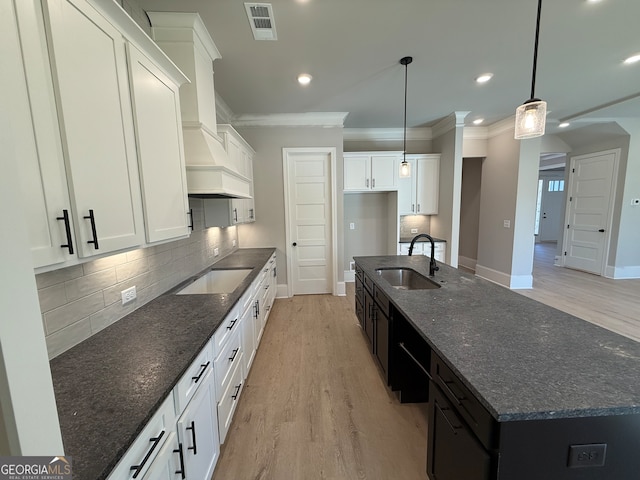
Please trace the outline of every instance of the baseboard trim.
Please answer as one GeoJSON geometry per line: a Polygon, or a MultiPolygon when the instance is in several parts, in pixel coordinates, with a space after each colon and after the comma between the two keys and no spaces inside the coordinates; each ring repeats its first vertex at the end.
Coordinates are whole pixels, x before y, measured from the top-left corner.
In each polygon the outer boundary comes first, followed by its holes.
{"type": "Polygon", "coordinates": [[[533,284],[533,279],[532,275],[511,275],[477,264],[475,270],[477,276],[478,276],[493,282],[511,289],[531,289],[533,284]]]}
{"type": "Polygon", "coordinates": [[[640,278],[640,266],[617,267],[607,266],[605,270],[605,277],[615,279],[636,279],[640,278]]]}
{"type": "Polygon", "coordinates": [[[289,298],[288,291],[288,285],[286,284],[277,284],[276,298],[289,298]]]}
{"type": "Polygon", "coordinates": [[[478,260],[463,256],[459,256],[458,259],[458,265],[475,271],[477,263],[477,261],[478,260]]]}
{"type": "Polygon", "coordinates": [[[347,270],[345,271],[344,272],[344,282],[347,283],[355,282],[355,271],[353,270],[347,270]]]}

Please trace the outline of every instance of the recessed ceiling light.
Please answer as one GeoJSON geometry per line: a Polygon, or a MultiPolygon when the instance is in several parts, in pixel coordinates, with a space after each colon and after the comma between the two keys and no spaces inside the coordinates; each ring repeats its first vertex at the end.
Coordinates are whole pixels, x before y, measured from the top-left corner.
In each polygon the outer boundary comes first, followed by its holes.
{"type": "Polygon", "coordinates": [[[481,125],[479,124],[483,123],[484,119],[482,118],[477,118],[479,119],[475,119],[473,122],[474,125],[481,125]]]}
{"type": "Polygon", "coordinates": [[[306,86],[307,85],[311,82],[312,78],[312,76],[308,74],[304,73],[298,76],[298,82],[302,85],[306,86]]]}
{"type": "Polygon", "coordinates": [[[587,3],[599,3],[603,0],[587,0],[587,3]]]}
{"type": "Polygon", "coordinates": [[[640,61],[640,53],[629,57],[628,58],[624,60],[624,64],[632,64],[640,61]]]}
{"type": "Polygon", "coordinates": [[[559,128],[565,128],[569,126],[571,124],[568,122],[563,122],[558,125],[559,128]]]}
{"type": "Polygon", "coordinates": [[[481,84],[484,83],[488,82],[493,76],[493,74],[491,73],[486,73],[482,74],[476,78],[476,82],[481,84]]]}

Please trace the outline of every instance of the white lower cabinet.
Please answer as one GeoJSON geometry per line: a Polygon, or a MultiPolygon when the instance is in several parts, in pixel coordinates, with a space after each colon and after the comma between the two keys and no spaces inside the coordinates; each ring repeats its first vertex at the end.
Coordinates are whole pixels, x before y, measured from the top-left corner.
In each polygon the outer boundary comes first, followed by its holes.
{"type": "MultiPolygon", "coordinates": [[[[431,249],[430,242],[415,242],[412,255],[420,255],[431,256],[431,249]]],[[[442,241],[435,242],[434,255],[436,260],[445,263],[446,257],[446,242],[442,241]]],[[[398,254],[401,255],[408,255],[410,243],[400,243],[398,254]]]]}
{"type": "Polygon", "coordinates": [[[224,443],[227,434],[244,384],[243,377],[243,370],[239,362],[231,368],[229,378],[226,388],[222,394],[218,406],[218,426],[220,439],[220,443],[224,443]]]}
{"type": "MultiPolygon", "coordinates": [[[[141,478],[146,478],[147,472],[151,470],[159,453],[173,434],[175,437],[175,414],[173,396],[169,395],[158,410],[144,428],[142,432],[130,447],[109,476],[109,480],[127,480],[141,478]]],[[[170,446],[167,448],[177,448],[170,446]]]]}
{"type": "Polygon", "coordinates": [[[182,474],[184,466],[183,461],[183,456],[176,432],[172,430],[167,437],[166,441],[142,478],[144,480],[175,480],[182,477],[177,476],[182,474]]]}
{"type": "Polygon", "coordinates": [[[248,305],[245,310],[241,318],[242,334],[242,347],[244,352],[242,365],[243,367],[243,378],[246,379],[252,364],[256,351],[256,339],[253,318],[253,309],[251,305],[248,305]]]}
{"type": "Polygon", "coordinates": [[[211,478],[220,453],[215,404],[214,380],[211,370],[202,379],[202,383],[196,392],[177,422],[178,439],[181,446],[185,478],[192,480],[207,480],[211,478]]]}

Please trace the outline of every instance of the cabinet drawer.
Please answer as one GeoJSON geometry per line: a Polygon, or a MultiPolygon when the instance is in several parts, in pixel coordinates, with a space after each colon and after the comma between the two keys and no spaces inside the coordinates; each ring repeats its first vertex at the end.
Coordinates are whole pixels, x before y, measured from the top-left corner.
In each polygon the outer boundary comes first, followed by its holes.
{"type": "Polygon", "coordinates": [[[363,284],[360,278],[356,277],[355,280],[355,297],[363,306],[364,302],[364,289],[363,284]]]}
{"type": "Polygon", "coordinates": [[[217,357],[219,353],[224,347],[229,338],[239,329],[239,324],[240,315],[239,306],[236,304],[232,311],[226,316],[224,320],[217,329],[214,334],[212,343],[213,347],[213,356],[217,357]]]}
{"type": "Polygon", "coordinates": [[[201,383],[201,381],[213,367],[213,356],[209,342],[192,363],[174,388],[174,393],[175,411],[179,415],[185,408],[201,383]]]}
{"type": "Polygon", "coordinates": [[[358,264],[355,264],[355,274],[356,278],[361,280],[362,282],[363,276],[363,272],[361,268],[358,264]]]}
{"type": "Polygon", "coordinates": [[[169,395],[151,419],[108,477],[108,480],[127,480],[135,478],[141,478],[146,472],[171,433],[175,431],[175,426],[176,416],[174,410],[173,397],[169,395]]]}
{"type": "Polygon", "coordinates": [[[220,443],[224,443],[241,391],[243,387],[242,378],[242,369],[239,363],[232,371],[229,384],[223,393],[221,398],[218,403],[218,423],[220,443]]]}
{"type": "Polygon", "coordinates": [[[374,290],[374,282],[365,274],[363,274],[363,283],[365,287],[369,292],[373,294],[374,290]]]}
{"type": "Polygon", "coordinates": [[[465,421],[473,431],[485,448],[489,449],[494,448],[496,443],[495,434],[496,429],[494,420],[490,413],[483,407],[479,401],[453,372],[449,368],[435,352],[432,352],[431,365],[431,375],[434,381],[453,405],[456,411],[465,421]]]}
{"type": "Polygon", "coordinates": [[[234,369],[237,364],[241,363],[241,358],[243,352],[241,338],[241,332],[237,331],[229,340],[214,362],[217,401],[220,401],[221,395],[227,387],[234,369]]]}
{"type": "Polygon", "coordinates": [[[389,300],[387,296],[375,285],[374,292],[374,298],[380,310],[384,312],[385,316],[389,317],[389,300]]]}

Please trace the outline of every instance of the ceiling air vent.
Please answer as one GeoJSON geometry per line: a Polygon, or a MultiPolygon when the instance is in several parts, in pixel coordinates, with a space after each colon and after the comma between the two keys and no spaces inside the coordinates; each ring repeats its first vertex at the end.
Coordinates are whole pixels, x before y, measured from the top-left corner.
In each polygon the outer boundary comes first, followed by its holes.
{"type": "Polygon", "coordinates": [[[255,40],[277,40],[272,4],[263,3],[244,3],[249,21],[255,40]]]}

